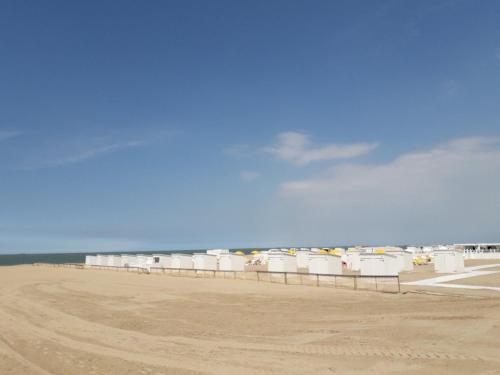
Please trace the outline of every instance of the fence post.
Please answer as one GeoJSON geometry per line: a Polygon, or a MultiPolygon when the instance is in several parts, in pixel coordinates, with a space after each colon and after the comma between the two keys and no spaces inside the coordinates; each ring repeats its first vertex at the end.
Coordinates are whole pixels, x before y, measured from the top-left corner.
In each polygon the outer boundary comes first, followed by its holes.
{"type": "Polygon", "coordinates": [[[334,287],[337,288],[337,277],[335,274],[334,279],[334,287]]]}
{"type": "Polygon", "coordinates": [[[319,287],[319,274],[316,274],[316,286],[319,287]]]}
{"type": "Polygon", "coordinates": [[[379,278],[375,277],[375,281],[376,291],[378,291],[378,286],[377,279],[379,278]]]}
{"type": "Polygon", "coordinates": [[[287,271],[286,273],[285,271],[284,276],[285,285],[287,285],[287,271]]]}
{"type": "Polygon", "coordinates": [[[398,287],[398,293],[401,293],[400,282],[399,273],[397,277],[398,287]]]}

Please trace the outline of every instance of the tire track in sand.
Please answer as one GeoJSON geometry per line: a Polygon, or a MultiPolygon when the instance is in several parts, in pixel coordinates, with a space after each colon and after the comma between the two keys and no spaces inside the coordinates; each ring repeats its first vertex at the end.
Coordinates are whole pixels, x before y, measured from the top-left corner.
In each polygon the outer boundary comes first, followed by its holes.
{"type": "Polygon", "coordinates": [[[36,364],[32,362],[27,358],[25,357],[18,351],[4,338],[0,335],[0,346],[6,353],[9,356],[19,363],[25,366],[29,369],[33,371],[37,374],[46,375],[53,375],[53,374],[40,367],[36,364]]]}

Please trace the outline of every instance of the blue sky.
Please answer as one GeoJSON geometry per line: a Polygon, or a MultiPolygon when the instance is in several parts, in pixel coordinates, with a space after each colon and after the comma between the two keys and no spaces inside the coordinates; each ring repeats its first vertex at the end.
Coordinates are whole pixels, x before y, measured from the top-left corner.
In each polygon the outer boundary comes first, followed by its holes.
{"type": "Polygon", "coordinates": [[[497,213],[500,208],[500,3],[495,1],[286,1],[236,1],[67,2],[4,1],[0,20],[0,252],[87,251],[271,246],[410,243],[417,244],[474,241],[500,241],[497,213]]]}

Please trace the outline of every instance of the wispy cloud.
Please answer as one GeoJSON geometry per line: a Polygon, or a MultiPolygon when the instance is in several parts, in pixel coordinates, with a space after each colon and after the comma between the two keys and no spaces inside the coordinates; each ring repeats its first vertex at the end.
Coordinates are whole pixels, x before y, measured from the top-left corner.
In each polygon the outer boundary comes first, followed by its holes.
{"type": "Polygon", "coordinates": [[[9,139],[14,138],[21,135],[22,133],[18,131],[2,130],[0,130],[0,141],[4,141],[9,139]]]}
{"type": "Polygon", "coordinates": [[[32,154],[31,160],[27,160],[20,165],[18,169],[40,169],[45,168],[60,167],[83,162],[100,157],[122,151],[142,146],[148,142],[142,140],[112,141],[104,139],[76,138],[78,139],[71,139],[55,142],[51,142],[44,150],[43,147],[32,154]]]}
{"type": "Polygon", "coordinates": [[[255,171],[241,171],[240,174],[240,179],[245,182],[250,182],[255,180],[260,177],[260,173],[255,171]]]}
{"type": "Polygon", "coordinates": [[[298,132],[283,132],[278,135],[278,141],[276,145],[266,147],[261,150],[266,153],[284,161],[289,161],[297,165],[306,165],[313,162],[340,159],[347,159],[357,157],[369,153],[379,145],[374,142],[370,143],[364,142],[360,143],[342,144],[332,144],[320,146],[313,145],[309,135],[298,132]]]}
{"type": "Polygon", "coordinates": [[[41,164],[48,167],[53,166],[61,166],[69,164],[81,162],[98,157],[104,155],[109,154],[120,151],[125,149],[132,148],[145,145],[145,141],[128,141],[126,142],[118,143],[114,143],[96,147],[85,149],[73,154],[61,157],[61,158],[42,161],[41,164]]]}

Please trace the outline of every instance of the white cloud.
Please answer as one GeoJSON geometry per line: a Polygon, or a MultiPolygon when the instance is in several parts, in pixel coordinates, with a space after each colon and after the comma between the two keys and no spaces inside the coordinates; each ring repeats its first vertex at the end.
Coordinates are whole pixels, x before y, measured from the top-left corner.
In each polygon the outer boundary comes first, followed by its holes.
{"type": "Polygon", "coordinates": [[[312,162],[339,159],[348,159],[363,155],[370,152],[379,145],[375,143],[332,144],[323,146],[317,146],[313,145],[311,139],[307,134],[296,132],[283,132],[278,135],[278,144],[264,148],[263,151],[281,160],[289,161],[297,165],[306,165],[312,162]]]}
{"type": "Polygon", "coordinates": [[[280,191],[288,206],[300,213],[295,224],[299,227],[305,223],[313,228],[320,237],[330,233],[331,239],[355,242],[362,241],[397,241],[406,242],[427,240],[458,241],[500,240],[498,230],[498,213],[500,209],[500,138],[472,137],[452,140],[427,150],[403,154],[387,164],[344,164],[336,166],[313,178],[283,183],[280,191]]]}
{"type": "Polygon", "coordinates": [[[251,171],[241,171],[240,174],[240,178],[242,181],[249,182],[253,181],[261,176],[259,172],[251,171]]]}

